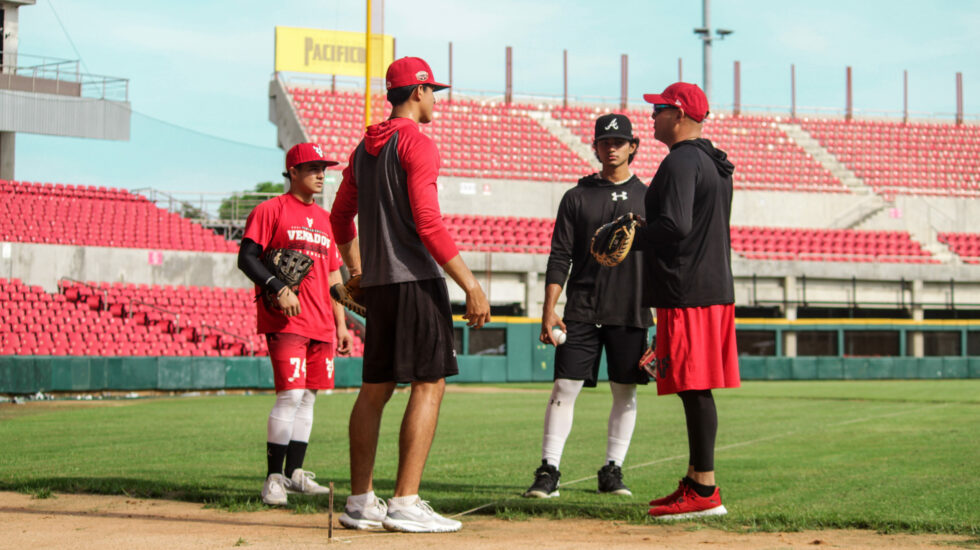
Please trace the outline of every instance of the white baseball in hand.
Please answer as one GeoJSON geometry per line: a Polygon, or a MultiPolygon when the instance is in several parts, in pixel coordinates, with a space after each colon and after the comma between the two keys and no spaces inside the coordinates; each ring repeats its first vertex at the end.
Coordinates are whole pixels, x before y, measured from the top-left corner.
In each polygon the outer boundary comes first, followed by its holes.
{"type": "Polygon", "coordinates": [[[558,327],[554,327],[552,331],[552,335],[554,340],[556,341],[558,345],[564,344],[566,340],[566,333],[558,327]]]}

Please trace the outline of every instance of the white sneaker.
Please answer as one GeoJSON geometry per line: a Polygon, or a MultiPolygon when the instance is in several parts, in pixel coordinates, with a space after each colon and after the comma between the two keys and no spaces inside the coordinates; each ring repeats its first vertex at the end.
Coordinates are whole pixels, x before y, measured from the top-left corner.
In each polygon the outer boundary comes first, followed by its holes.
{"type": "Polygon", "coordinates": [[[285,488],[286,480],[282,474],[275,473],[268,476],[263,486],[261,494],[263,502],[268,505],[275,506],[282,506],[287,504],[287,497],[285,488]]]}
{"type": "Polygon", "coordinates": [[[294,471],[290,479],[286,479],[285,488],[287,493],[314,495],[325,495],[330,493],[329,487],[324,487],[316,482],[314,473],[297,468],[294,471]]]}
{"type": "Polygon", "coordinates": [[[417,498],[415,503],[407,507],[393,509],[390,500],[387,515],[382,524],[385,529],[391,531],[414,532],[455,532],[461,529],[461,522],[443,517],[434,511],[427,502],[417,498]]]}
{"type": "Polygon", "coordinates": [[[348,498],[344,513],[339,518],[340,523],[346,528],[359,530],[370,529],[378,529],[383,527],[383,522],[387,515],[388,507],[382,499],[375,497],[374,501],[368,505],[360,508],[351,505],[351,497],[348,498]]]}

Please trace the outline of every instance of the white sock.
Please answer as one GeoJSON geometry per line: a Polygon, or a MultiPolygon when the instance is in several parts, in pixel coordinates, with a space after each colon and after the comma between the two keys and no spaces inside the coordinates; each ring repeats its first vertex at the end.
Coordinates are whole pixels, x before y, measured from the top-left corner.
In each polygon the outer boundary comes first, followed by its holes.
{"type": "Polygon", "coordinates": [[[312,429],[314,414],[314,406],[316,398],[316,390],[308,390],[303,390],[302,398],[296,410],[291,433],[290,440],[304,442],[308,442],[312,429]]]}
{"type": "Polygon", "coordinates": [[[392,497],[389,501],[389,507],[392,509],[396,509],[407,508],[413,506],[419,500],[419,496],[417,494],[411,495],[399,497],[392,497]]]}
{"type": "Polygon", "coordinates": [[[293,431],[293,425],[297,412],[306,390],[301,389],[278,391],[276,401],[269,415],[267,427],[267,441],[275,444],[288,445],[293,431]]]}
{"type": "Polygon", "coordinates": [[[583,380],[557,379],[554,383],[553,389],[546,409],[542,450],[542,459],[556,468],[560,467],[560,462],[564,446],[572,428],[575,401],[584,384],[583,380]]]}
{"type": "Polygon", "coordinates": [[[376,496],[373,490],[369,491],[369,492],[358,495],[350,495],[347,499],[347,506],[356,509],[362,509],[368,505],[374,503],[376,496]]]}
{"type": "Polygon", "coordinates": [[[624,460],[627,453],[636,422],[636,385],[609,382],[613,398],[613,402],[609,417],[606,462],[603,464],[607,464],[611,461],[618,466],[622,466],[624,460]]]}

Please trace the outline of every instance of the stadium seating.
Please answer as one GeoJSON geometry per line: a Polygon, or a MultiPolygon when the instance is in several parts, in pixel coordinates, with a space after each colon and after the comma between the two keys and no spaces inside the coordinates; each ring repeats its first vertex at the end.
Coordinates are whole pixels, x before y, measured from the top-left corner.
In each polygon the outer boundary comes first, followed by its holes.
{"type": "Polygon", "coordinates": [[[0,180],[0,238],[7,241],[88,246],[201,251],[206,252],[237,252],[238,245],[176,214],[157,207],[146,198],[122,189],[47,183],[35,183],[0,180]]]}
{"type": "MultiPolygon", "coordinates": [[[[59,283],[59,292],[51,295],[38,286],[27,286],[17,279],[0,279],[0,311],[4,320],[0,327],[0,355],[193,356],[219,356],[264,355],[268,353],[264,337],[255,334],[255,309],[252,289],[139,285],[105,282],[80,284],[64,280],[59,283]]],[[[363,356],[362,329],[349,322],[354,331],[354,356],[363,356]]]]}
{"type": "Polygon", "coordinates": [[[980,234],[966,233],[941,233],[937,236],[939,241],[947,244],[951,251],[955,254],[961,257],[963,262],[973,264],[980,264],[980,234]]]}
{"type": "Polygon", "coordinates": [[[819,119],[802,121],[800,125],[876,192],[887,197],[896,194],[915,194],[960,197],[980,197],[980,126],[941,124],[819,119]]]}
{"type": "Polygon", "coordinates": [[[851,230],[749,227],[731,227],[732,250],[748,259],[771,260],[789,260],[851,262],[934,263],[939,263],[905,232],[891,231],[851,230]]]}
{"type": "Polygon", "coordinates": [[[529,218],[521,217],[445,214],[444,219],[448,229],[460,250],[544,254],[549,254],[554,220],[549,218],[529,218]]]}
{"type": "MultiPolygon", "coordinates": [[[[439,148],[442,160],[441,174],[448,176],[543,181],[573,181],[592,171],[588,163],[569,149],[527,114],[539,110],[536,106],[514,104],[510,106],[489,102],[456,99],[451,102],[441,100],[436,103],[434,124],[422,126],[423,131],[432,137],[439,148]]],[[[345,162],[362,137],[363,107],[360,103],[362,95],[354,92],[331,92],[321,89],[295,88],[290,91],[294,106],[310,139],[323,145],[326,155],[345,162]]],[[[388,115],[390,107],[380,94],[372,99],[376,121],[388,115]]]]}
{"type": "MultiPolygon", "coordinates": [[[[754,189],[783,191],[828,192],[838,193],[847,191],[843,184],[777,127],[775,118],[746,116],[736,117],[718,115],[713,117],[704,125],[704,136],[727,153],[736,166],[735,189],[754,189]]],[[[641,139],[640,148],[631,168],[644,181],[650,181],[667,152],[666,147],[654,139],[654,128],[650,110],[628,110],[624,112],[633,123],[635,136],[641,139]]],[[[583,107],[554,109],[551,114],[585,142],[591,144],[594,133],[594,122],[597,117],[614,110],[583,107]]]]}

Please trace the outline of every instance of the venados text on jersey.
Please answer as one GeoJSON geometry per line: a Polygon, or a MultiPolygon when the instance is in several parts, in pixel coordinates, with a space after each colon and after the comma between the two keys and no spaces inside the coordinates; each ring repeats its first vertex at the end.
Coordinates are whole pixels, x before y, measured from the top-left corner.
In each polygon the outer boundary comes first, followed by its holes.
{"type": "Polygon", "coordinates": [[[328,236],[324,234],[319,234],[304,230],[287,230],[289,240],[294,241],[304,241],[325,246],[329,246],[330,240],[328,236]]]}

